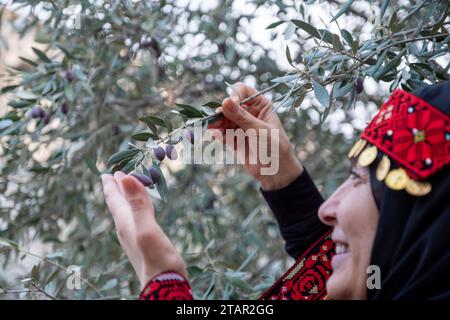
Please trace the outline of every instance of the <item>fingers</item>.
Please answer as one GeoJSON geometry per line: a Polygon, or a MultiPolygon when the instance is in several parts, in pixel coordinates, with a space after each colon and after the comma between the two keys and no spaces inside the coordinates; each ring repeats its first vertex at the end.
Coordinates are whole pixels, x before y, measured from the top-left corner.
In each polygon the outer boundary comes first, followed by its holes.
{"type": "Polygon", "coordinates": [[[101,177],[105,199],[107,205],[110,211],[116,225],[120,224],[122,222],[127,220],[126,211],[127,213],[127,203],[125,199],[121,193],[117,184],[113,176],[104,173],[101,177]]]}
{"type": "Polygon", "coordinates": [[[232,98],[228,98],[223,101],[222,107],[223,105],[223,112],[225,117],[229,120],[233,122],[240,127],[245,130],[252,128],[257,129],[261,128],[265,128],[266,126],[263,122],[251,114],[246,110],[242,107],[237,104],[232,98]]]}
{"type": "MultiPolygon", "coordinates": [[[[230,95],[231,98],[236,99],[238,100],[234,100],[239,103],[243,100],[249,97],[257,94],[258,92],[255,88],[248,86],[241,82],[238,82],[233,85],[233,89],[230,95]]],[[[264,98],[263,94],[252,99],[245,103],[249,106],[253,106],[256,105],[261,106],[266,104],[269,100],[265,97],[264,98]]]]}
{"type": "Polygon", "coordinates": [[[125,175],[120,179],[120,183],[123,189],[125,197],[127,200],[132,210],[133,218],[137,229],[140,228],[145,229],[154,224],[154,209],[152,204],[149,198],[146,190],[144,186],[135,178],[133,176],[125,175]]]}

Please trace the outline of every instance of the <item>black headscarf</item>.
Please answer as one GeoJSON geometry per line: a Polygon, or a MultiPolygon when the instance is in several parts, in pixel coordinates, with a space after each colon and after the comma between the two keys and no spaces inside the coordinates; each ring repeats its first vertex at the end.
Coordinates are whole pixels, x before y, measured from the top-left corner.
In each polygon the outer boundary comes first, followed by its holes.
{"type": "MultiPolygon", "coordinates": [[[[370,264],[378,266],[381,272],[381,289],[368,290],[368,299],[450,299],[450,165],[446,166],[428,180],[432,186],[432,191],[424,196],[413,196],[404,191],[395,191],[387,188],[383,182],[379,182],[375,177],[375,169],[380,158],[381,151],[377,160],[370,166],[371,184],[373,193],[380,213],[377,231],[374,242],[370,264]]],[[[450,116],[450,81],[443,84],[423,87],[413,92],[414,95],[426,101],[446,114],[450,116]]]]}

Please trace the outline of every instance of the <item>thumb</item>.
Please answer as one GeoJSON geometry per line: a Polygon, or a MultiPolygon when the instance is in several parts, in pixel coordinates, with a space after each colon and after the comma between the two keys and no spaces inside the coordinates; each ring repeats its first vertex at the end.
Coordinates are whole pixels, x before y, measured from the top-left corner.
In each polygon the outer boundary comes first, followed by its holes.
{"type": "Polygon", "coordinates": [[[222,107],[223,105],[223,112],[225,117],[240,127],[245,130],[252,128],[256,129],[265,127],[264,122],[255,117],[242,107],[237,104],[232,98],[226,98],[223,102],[222,107]]]}
{"type": "Polygon", "coordinates": [[[152,204],[149,198],[144,186],[135,178],[127,175],[121,179],[122,187],[126,198],[132,210],[133,218],[137,226],[138,225],[144,225],[148,224],[152,220],[149,218],[154,217],[154,209],[152,204]]]}

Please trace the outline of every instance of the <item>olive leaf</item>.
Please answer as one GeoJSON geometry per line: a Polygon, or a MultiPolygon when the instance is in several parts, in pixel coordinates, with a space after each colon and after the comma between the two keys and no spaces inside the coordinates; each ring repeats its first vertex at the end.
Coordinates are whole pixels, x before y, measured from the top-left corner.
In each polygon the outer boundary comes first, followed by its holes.
{"type": "Polygon", "coordinates": [[[112,165],[117,164],[122,161],[126,159],[130,159],[132,158],[139,153],[140,150],[138,149],[130,149],[132,150],[128,150],[120,151],[112,155],[108,160],[108,165],[112,165]]]}

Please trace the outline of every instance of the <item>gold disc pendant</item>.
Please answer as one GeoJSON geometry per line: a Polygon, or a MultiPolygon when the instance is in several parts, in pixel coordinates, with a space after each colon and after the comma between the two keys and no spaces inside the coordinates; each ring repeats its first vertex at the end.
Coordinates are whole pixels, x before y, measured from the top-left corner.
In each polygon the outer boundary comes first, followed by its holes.
{"type": "Polygon", "coordinates": [[[363,167],[366,167],[370,165],[376,158],[378,150],[377,149],[375,146],[371,146],[362,151],[358,159],[358,164],[363,167]]]}
{"type": "Polygon", "coordinates": [[[427,194],[431,191],[432,188],[430,183],[426,182],[421,182],[410,179],[407,186],[406,187],[406,191],[410,194],[414,196],[423,196],[427,194]]]}
{"type": "Polygon", "coordinates": [[[376,177],[378,181],[383,181],[386,177],[390,169],[391,163],[389,157],[385,155],[384,154],[380,162],[377,167],[376,172],[376,177]]]}
{"type": "Polygon", "coordinates": [[[361,141],[360,144],[359,143],[358,148],[356,149],[354,154],[353,157],[358,157],[358,156],[365,147],[367,144],[367,140],[361,139],[359,140],[361,141]]]}
{"type": "Polygon", "coordinates": [[[395,169],[390,171],[386,177],[385,182],[387,186],[391,189],[396,190],[400,190],[405,189],[408,184],[410,180],[408,176],[404,170],[400,168],[399,169],[395,169]]]}
{"type": "Polygon", "coordinates": [[[357,150],[358,148],[359,150],[359,146],[362,141],[360,138],[352,147],[349,152],[348,154],[348,158],[352,159],[355,154],[357,150]]]}

